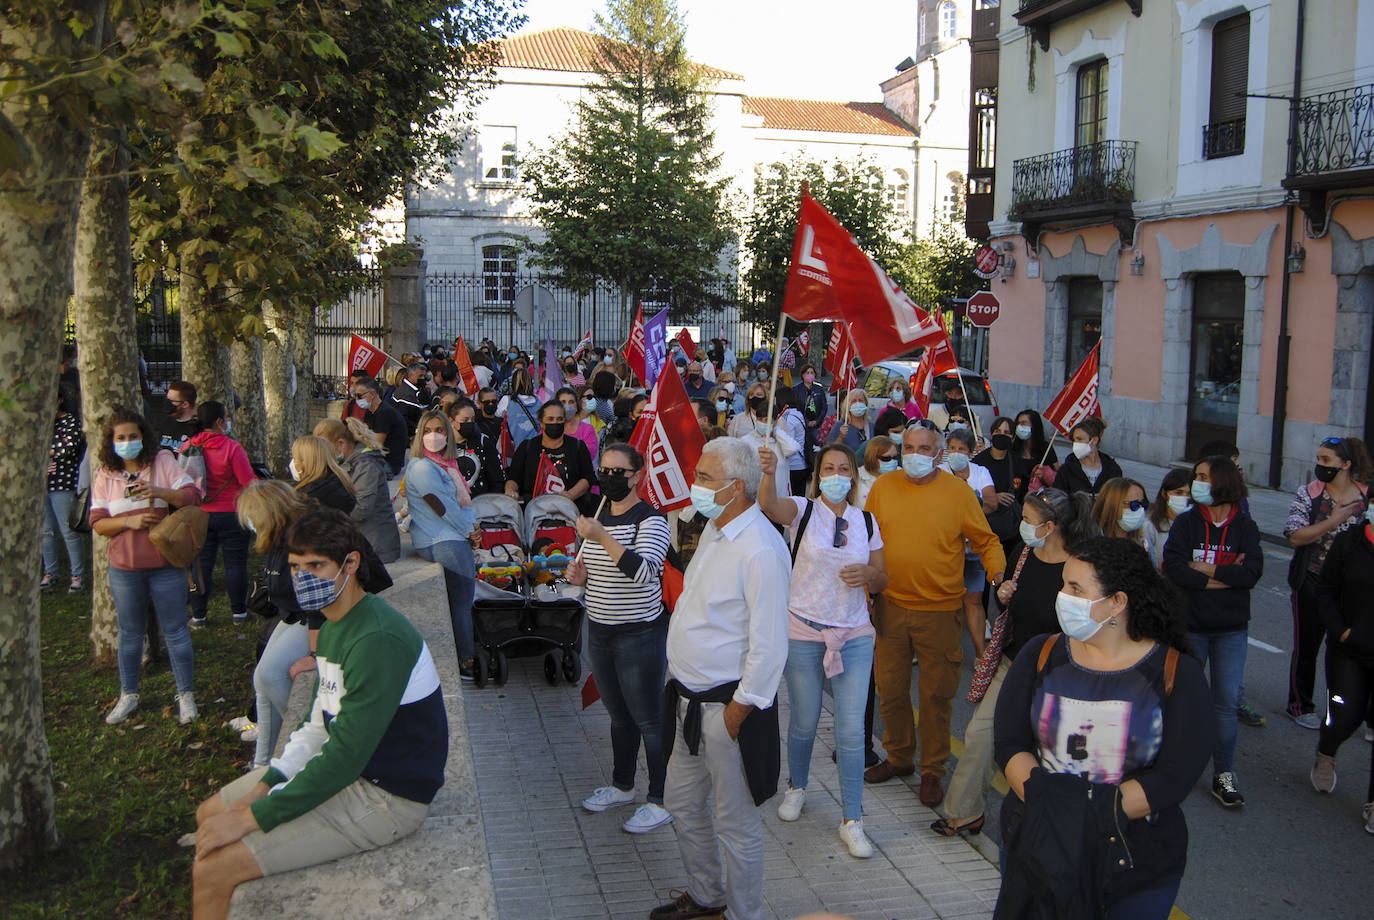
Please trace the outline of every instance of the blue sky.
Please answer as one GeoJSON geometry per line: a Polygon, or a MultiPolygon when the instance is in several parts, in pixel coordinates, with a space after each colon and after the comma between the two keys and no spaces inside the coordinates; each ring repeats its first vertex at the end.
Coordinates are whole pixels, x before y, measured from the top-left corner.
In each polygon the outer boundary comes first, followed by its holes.
{"type": "MultiPolygon", "coordinates": [[[[687,18],[689,52],[694,60],[745,75],[752,94],[852,101],[880,101],[879,83],[895,74],[895,66],[916,50],[916,0],[794,0],[679,0],[678,8],[687,18]]],[[[523,8],[529,20],[526,30],[563,26],[590,29],[594,15],[605,3],[582,0],[527,0],[523,8]]]]}

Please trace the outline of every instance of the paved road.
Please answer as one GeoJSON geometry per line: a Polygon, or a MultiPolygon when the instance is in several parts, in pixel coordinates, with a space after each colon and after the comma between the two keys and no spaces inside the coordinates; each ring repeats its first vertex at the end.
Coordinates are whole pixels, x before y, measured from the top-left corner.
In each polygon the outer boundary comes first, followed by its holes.
{"type": "MultiPolygon", "coordinates": [[[[1184,806],[1190,829],[1189,864],[1177,906],[1193,920],[1253,920],[1257,918],[1311,918],[1365,920],[1374,910],[1374,837],[1365,833],[1359,817],[1368,781],[1371,752],[1361,733],[1354,736],[1338,752],[1338,787],[1330,797],[1317,794],[1307,781],[1318,733],[1299,727],[1284,715],[1291,644],[1291,619],[1286,578],[1288,551],[1266,546],[1266,574],[1252,597],[1251,643],[1245,676],[1251,703],[1270,718],[1265,728],[1241,727],[1235,766],[1248,805],[1236,812],[1225,811],[1210,795],[1210,765],[1184,806]],[[1257,643],[1282,650],[1278,654],[1257,643]]],[[[973,707],[961,702],[955,706],[956,735],[960,735],[973,707]]],[[[1000,796],[989,802],[988,827],[996,840],[995,818],[1000,796]]],[[[1318,694],[1324,693],[1324,682],[1319,671],[1318,694]]],[[[967,665],[960,700],[969,676],[967,665]]],[[[972,659],[966,642],[966,662],[972,659]]]]}

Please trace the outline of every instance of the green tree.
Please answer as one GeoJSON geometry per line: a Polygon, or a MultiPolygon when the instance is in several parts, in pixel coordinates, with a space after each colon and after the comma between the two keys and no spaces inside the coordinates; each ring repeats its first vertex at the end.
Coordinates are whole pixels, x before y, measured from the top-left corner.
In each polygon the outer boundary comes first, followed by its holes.
{"type": "Polygon", "coordinates": [[[966,298],[985,287],[986,283],[974,273],[974,255],[978,244],[966,237],[961,220],[937,223],[930,237],[914,241],[904,248],[900,259],[901,271],[910,278],[914,289],[919,291],[925,301],[942,304],[952,298],[966,298]]]}
{"type": "Polygon", "coordinates": [[[673,0],[609,0],[604,13],[596,14],[598,81],[576,107],[574,125],[565,137],[535,155],[521,168],[532,198],[534,217],[546,235],[534,248],[536,265],[556,272],[564,285],[586,292],[600,279],[621,287],[623,321],[628,327],[630,306],[648,287],[691,296],[719,277],[720,256],[731,240],[730,218],[723,203],[727,181],[718,175],[719,158],[713,151],[713,134],[708,125],[710,85],[703,69],[686,59],[685,25],[673,0]]]}
{"type": "Polygon", "coordinates": [[[881,181],[874,181],[875,165],[863,159],[825,163],[796,157],[788,163],[775,163],[762,167],[755,179],[754,196],[745,231],[743,248],[746,266],[742,279],[748,294],[741,306],[741,317],[767,331],[768,336],[776,335],[796,231],[802,183],[809,183],[809,193],[856,239],[858,245],[906,289],[909,281],[902,260],[902,220],[886,195],[881,181]]]}

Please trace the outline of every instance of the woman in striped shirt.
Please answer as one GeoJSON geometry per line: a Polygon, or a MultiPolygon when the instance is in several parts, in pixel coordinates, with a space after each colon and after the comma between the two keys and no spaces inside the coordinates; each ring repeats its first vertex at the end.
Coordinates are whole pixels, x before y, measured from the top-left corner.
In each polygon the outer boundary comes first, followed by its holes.
{"type": "Polygon", "coordinates": [[[643,833],[672,822],[671,815],[662,807],[666,766],[662,751],[660,700],[666,673],[667,618],[661,592],[662,569],[671,542],[666,518],[637,495],[645,461],[638,451],[622,443],[612,443],[602,451],[597,477],[606,499],[596,518],[579,517],[576,528],[584,541],[580,557],[567,568],[570,583],[587,586],[584,599],[588,615],[588,654],[596,684],[610,716],[613,754],[612,785],[596,789],[582,804],[591,813],[633,803],[636,762],[642,738],[649,776],[648,801],[621,827],[628,833],[643,833]]]}

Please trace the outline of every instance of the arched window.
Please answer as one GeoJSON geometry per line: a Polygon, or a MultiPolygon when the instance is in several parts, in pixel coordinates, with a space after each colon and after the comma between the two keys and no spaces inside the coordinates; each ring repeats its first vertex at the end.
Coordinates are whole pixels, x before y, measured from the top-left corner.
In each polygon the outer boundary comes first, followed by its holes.
{"type": "Polygon", "coordinates": [[[894,210],[905,218],[909,215],[908,201],[909,191],[909,178],[907,172],[901,169],[894,169],[889,179],[887,187],[887,193],[890,204],[894,210]]]}
{"type": "Polygon", "coordinates": [[[483,303],[492,305],[511,304],[515,300],[517,262],[516,251],[514,247],[506,245],[491,245],[482,247],[483,303]]]}
{"type": "Polygon", "coordinates": [[[939,32],[941,40],[954,40],[957,36],[957,23],[958,19],[957,4],[951,0],[941,3],[939,10],[940,28],[939,32]]]}

